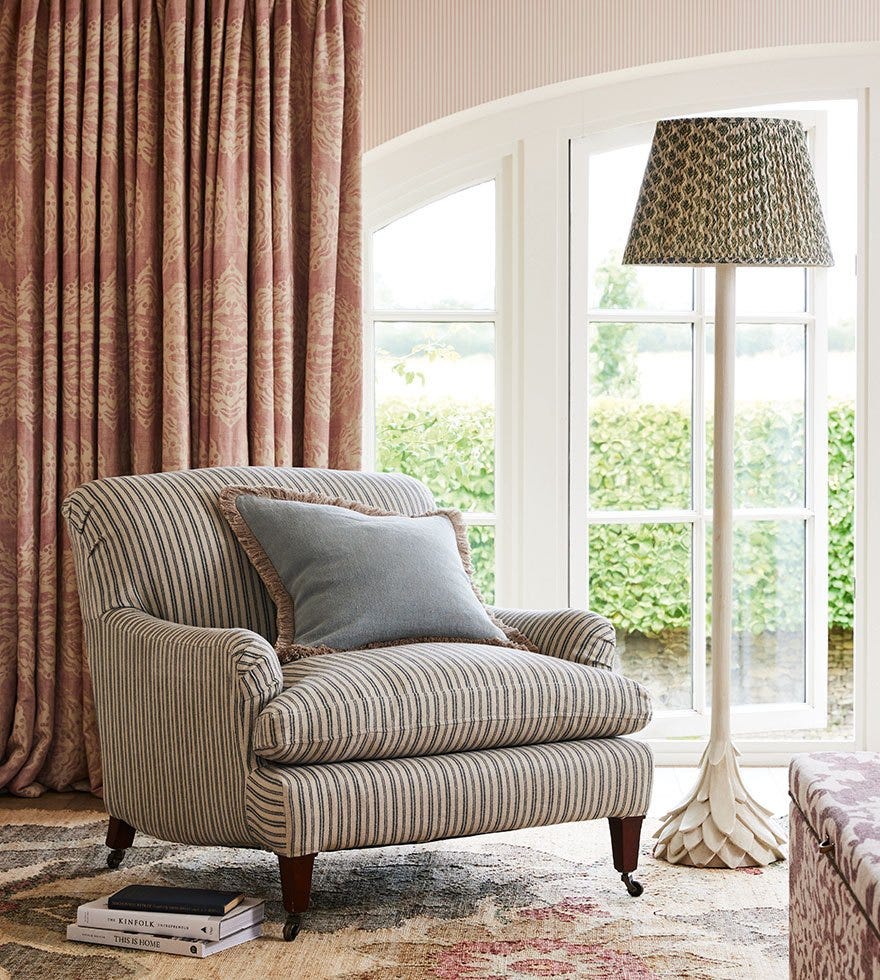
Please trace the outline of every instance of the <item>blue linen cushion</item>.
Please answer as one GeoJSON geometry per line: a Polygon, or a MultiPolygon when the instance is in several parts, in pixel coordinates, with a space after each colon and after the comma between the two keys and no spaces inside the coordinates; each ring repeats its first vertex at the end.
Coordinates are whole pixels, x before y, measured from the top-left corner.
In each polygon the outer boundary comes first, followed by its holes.
{"type": "Polygon", "coordinates": [[[487,612],[472,584],[466,529],[459,512],[442,510],[413,517],[382,511],[351,501],[297,493],[283,487],[225,487],[220,494],[221,509],[266,585],[278,609],[278,639],[275,647],[282,662],[320,653],[427,640],[511,644],[508,634],[487,612]]]}

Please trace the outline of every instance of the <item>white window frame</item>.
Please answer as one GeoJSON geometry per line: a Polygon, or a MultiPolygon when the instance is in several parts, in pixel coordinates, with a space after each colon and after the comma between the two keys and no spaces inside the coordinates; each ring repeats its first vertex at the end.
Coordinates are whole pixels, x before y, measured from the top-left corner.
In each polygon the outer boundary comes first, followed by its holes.
{"type": "Polygon", "coordinates": [[[505,314],[512,305],[508,294],[512,236],[510,232],[512,161],[510,156],[490,156],[475,159],[411,188],[388,195],[382,204],[380,194],[364,225],[364,354],[363,467],[374,470],[376,462],[375,327],[376,322],[469,323],[494,323],[495,397],[495,512],[464,511],[462,515],[466,526],[491,526],[495,533],[495,593],[497,602],[509,586],[505,572],[514,564],[509,559],[510,543],[501,530],[509,525],[502,518],[509,505],[505,488],[511,485],[510,473],[514,460],[505,423],[504,400],[508,393],[502,379],[509,376],[514,355],[505,314]],[[487,310],[450,310],[446,309],[392,310],[376,307],[373,297],[373,234],[392,222],[453,194],[490,181],[495,183],[495,285],[494,308],[487,310]]]}
{"type": "MultiPolygon", "coordinates": [[[[571,200],[570,481],[571,520],[570,601],[575,606],[589,602],[589,527],[613,524],[660,524],[689,526],[691,533],[691,653],[692,707],[688,709],[657,709],[646,738],[690,737],[708,734],[710,714],[707,698],[707,613],[705,587],[707,576],[707,541],[712,512],[705,485],[707,403],[705,396],[707,378],[706,331],[713,318],[707,309],[706,269],[695,268],[692,310],[671,311],[589,309],[586,270],[590,268],[588,237],[589,159],[595,154],[651,141],[653,122],[571,140],[571,200]],[[588,504],[589,468],[588,324],[601,322],[682,324],[692,326],[692,506],[684,509],[660,508],[653,510],[592,510],[588,504]]],[[[732,711],[732,731],[739,733],[824,727],[827,722],[827,414],[826,385],[827,359],[827,316],[824,285],[827,272],[807,270],[804,313],[737,316],[737,324],[788,324],[805,327],[805,499],[802,507],[748,508],[735,511],[735,520],[803,522],[805,537],[805,702],[735,706],[732,711]]],[[[825,187],[825,114],[820,111],[753,112],[749,114],[797,118],[808,128],[819,189],[825,187]]]]}
{"type": "MultiPolygon", "coordinates": [[[[880,602],[868,598],[880,594],[880,512],[866,503],[880,498],[880,345],[870,338],[880,336],[880,160],[880,43],[738,52],[579,79],[484,106],[436,122],[373,149],[365,155],[364,194],[366,227],[377,227],[375,215],[385,209],[385,221],[455,186],[457,172],[478,162],[488,174],[506,167],[504,189],[508,230],[499,241],[506,248],[504,330],[499,339],[498,423],[502,454],[498,471],[498,601],[513,606],[556,609],[569,603],[569,263],[569,141],[669,116],[703,112],[710,103],[719,109],[843,98],[859,99],[859,243],[856,471],[855,739],[851,741],[746,741],[739,743],[744,764],[785,765],[794,752],[858,748],[880,751],[880,715],[875,706],[880,684],[880,649],[867,638],[880,634],[880,602]]],[[[705,744],[698,739],[650,739],[658,764],[687,765],[697,762],[705,744]]]]}

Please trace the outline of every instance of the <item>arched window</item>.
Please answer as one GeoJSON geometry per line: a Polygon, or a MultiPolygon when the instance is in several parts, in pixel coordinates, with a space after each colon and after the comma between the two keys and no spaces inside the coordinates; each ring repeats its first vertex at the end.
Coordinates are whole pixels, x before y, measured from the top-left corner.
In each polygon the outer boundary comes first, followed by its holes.
{"type": "Polygon", "coordinates": [[[432,487],[440,503],[467,511],[481,590],[502,605],[542,608],[586,606],[606,615],[617,627],[623,670],[651,688],[657,711],[648,733],[661,761],[697,762],[711,707],[708,662],[711,524],[712,269],[631,269],[619,263],[655,121],[668,116],[729,113],[798,116],[807,127],[836,262],[833,270],[741,270],[737,278],[735,731],[748,762],[776,764],[791,751],[834,746],[880,749],[880,724],[873,723],[866,692],[880,684],[880,656],[865,643],[880,619],[864,596],[879,588],[880,520],[866,504],[870,482],[880,471],[880,440],[863,423],[880,413],[880,386],[865,384],[869,372],[880,378],[880,345],[864,344],[880,287],[880,252],[866,247],[880,232],[880,196],[867,191],[880,174],[867,134],[880,130],[880,72],[875,58],[824,55],[664,73],[486,108],[367,154],[365,173],[366,237],[367,461],[378,468],[412,473],[432,487]]]}

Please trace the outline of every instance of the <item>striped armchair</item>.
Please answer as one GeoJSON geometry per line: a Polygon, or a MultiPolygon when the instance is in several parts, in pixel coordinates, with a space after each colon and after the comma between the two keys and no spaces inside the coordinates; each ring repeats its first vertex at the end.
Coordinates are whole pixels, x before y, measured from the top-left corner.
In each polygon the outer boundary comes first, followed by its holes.
{"type": "Polygon", "coordinates": [[[644,727],[651,714],[645,690],[616,671],[613,628],[600,616],[573,610],[551,613],[497,609],[496,615],[525,634],[547,656],[479,644],[424,643],[311,657],[281,666],[273,649],[275,606],[218,509],[218,494],[226,484],[273,485],[349,499],[415,516],[435,507],[422,483],[399,475],[253,467],[209,469],[97,480],[74,491],[62,506],[72,540],[103,756],[110,867],[119,865],[137,830],[172,842],[264,848],[278,854],[288,939],[295,935],[309,899],[314,858],[318,852],[440,839],[605,817],[610,821],[614,865],[633,896],[642,892],[631,873],[636,869],[640,827],[651,793],[652,757],[646,744],[623,737],[644,727]]]}

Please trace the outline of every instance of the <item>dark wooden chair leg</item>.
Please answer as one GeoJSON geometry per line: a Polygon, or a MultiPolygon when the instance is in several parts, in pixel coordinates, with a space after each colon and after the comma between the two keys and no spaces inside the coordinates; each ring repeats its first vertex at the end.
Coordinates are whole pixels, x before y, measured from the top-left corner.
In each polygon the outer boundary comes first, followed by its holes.
{"type": "Polygon", "coordinates": [[[293,940],[300,929],[303,915],[309,906],[313,869],[315,854],[294,857],[278,856],[284,907],[288,914],[283,930],[283,937],[285,941],[293,940]]]}
{"type": "Polygon", "coordinates": [[[115,869],[120,865],[126,850],[133,842],[136,831],[133,827],[121,820],[111,816],[109,820],[106,842],[107,846],[112,849],[107,859],[107,866],[115,869]]]}
{"type": "Polygon", "coordinates": [[[638,862],[641,828],[645,816],[631,816],[629,817],[608,817],[611,836],[613,861],[615,869],[621,873],[621,878],[631,896],[638,897],[644,892],[641,883],[632,878],[632,873],[636,870],[638,862]]]}

